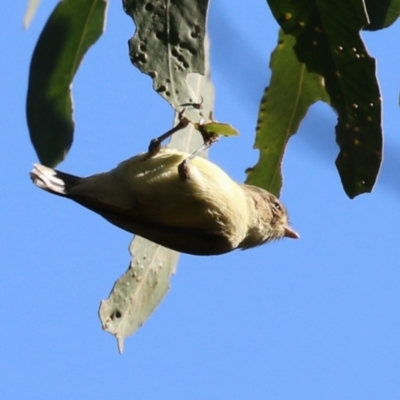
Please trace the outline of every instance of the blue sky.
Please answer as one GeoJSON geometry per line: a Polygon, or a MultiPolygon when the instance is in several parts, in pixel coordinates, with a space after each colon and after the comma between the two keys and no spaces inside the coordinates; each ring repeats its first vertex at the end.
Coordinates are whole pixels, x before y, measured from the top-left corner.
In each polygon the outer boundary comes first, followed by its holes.
{"type": "MultiPolygon", "coordinates": [[[[3,8],[0,25],[3,47],[0,66],[2,125],[0,164],[3,186],[0,204],[2,211],[0,300],[3,324],[0,333],[0,390],[4,399],[105,399],[114,398],[157,399],[362,399],[400,399],[400,248],[399,244],[400,202],[399,75],[398,24],[380,32],[363,34],[370,53],[378,58],[378,73],[383,96],[385,143],[385,159],[374,193],[349,200],[344,194],[334,163],[338,150],[334,140],[335,115],[324,104],[313,107],[297,135],[291,139],[284,161],[284,189],[281,197],[289,211],[293,226],[301,235],[301,240],[285,240],[252,250],[213,257],[182,256],[168,296],[138,333],[126,340],[124,354],[119,356],[114,338],[102,331],[97,315],[99,300],[107,298],[113,283],[128,268],[130,235],[75,204],[40,191],[29,180],[28,173],[37,159],[29,138],[24,114],[29,62],[36,40],[55,2],[43,2],[29,31],[21,29],[25,2],[8,2],[3,8]]],[[[127,42],[135,30],[131,20],[123,13],[120,2],[110,2],[106,33],[86,56],[73,85],[76,129],[74,146],[59,169],[82,176],[113,168],[118,162],[146,149],[149,140],[170,128],[173,114],[168,105],[151,89],[151,80],[130,65],[127,42]]],[[[221,0],[211,5],[210,24],[212,73],[216,89],[215,118],[233,124],[242,134],[237,138],[223,139],[210,150],[210,158],[240,182],[245,179],[244,170],[257,161],[257,151],[252,150],[259,101],[269,78],[268,60],[277,40],[277,27],[264,1],[249,2],[221,0]]]]}

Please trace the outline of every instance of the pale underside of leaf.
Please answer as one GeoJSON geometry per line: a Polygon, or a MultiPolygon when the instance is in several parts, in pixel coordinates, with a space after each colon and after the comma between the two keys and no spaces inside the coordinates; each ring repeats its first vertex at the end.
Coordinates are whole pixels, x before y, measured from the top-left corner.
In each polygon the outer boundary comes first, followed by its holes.
{"type": "Polygon", "coordinates": [[[124,338],[134,333],[144,322],[164,297],[169,288],[170,275],[175,273],[175,268],[180,254],[139,237],[135,237],[130,247],[130,251],[134,257],[127,272],[116,282],[109,299],[101,301],[99,312],[104,330],[114,335],[117,340],[119,352],[123,353],[124,338]]]}
{"type": "Polygon", "coordinates": [[[23,18],[23,25],[25,29],[28,29],[36,13],[41,0],[28,0],[26,11],[23,18]]]}
{"type": "Polygon", "coordinates": [[[150,2],[146,0],[123,0],[124,8],[127,14],[131,16],[136,25],[136,31],[134,36],[129,42],[129,52],[132,63],[144,73],[148,74],[153,80],[153,88],[170,103],[175,110],[180,110],[182,104],[200,102],[201,100],[188,84],[186,76],[190,73],[204,74],[204,45],[206,17],[208,5],[208,0],[157,0],[150,2]]]}
{"type": "MultiPolygon", "coordinates": [[[[116,336],[119,352],[123,351],[125,337],[132,335],[153,312],[165,296],[170,286],[170,278],[175,272],[179,256],[179,253],[153,243],[136,235],[130,246],[130,251],[132,258],[129,268],[123,276],[117,280],[107,300],[101,302],[99,310],[99,316],[104,330],[116,336]]],[[[214,101],[214,91],[210,76],[207,44],[206,49],[206,68],[205,75],[195,74],[189,74],[187,82],[195,95],[203,100],[202,112],[208,116],[212,112],[214,101]]],[[[174,148],[191,153],[199,148],[203,142],[201,136],[191,123],[186,128],[174,134],[168,147],[174,148]]]]}

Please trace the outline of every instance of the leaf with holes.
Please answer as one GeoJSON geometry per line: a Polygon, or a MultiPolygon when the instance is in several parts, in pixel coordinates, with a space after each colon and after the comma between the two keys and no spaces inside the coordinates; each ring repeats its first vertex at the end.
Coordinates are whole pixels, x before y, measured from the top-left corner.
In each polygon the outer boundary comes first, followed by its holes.
{"type": "Polygon", "coordinates": [[[64,159],[73,141],[74,124],[72,116],[72,103],[70,89],[73,78],[84,55],[90,46],[98,39],[102,32],[105,18],[106,2],[102,0],[64,0],[58,4],[49,18],[40,36],[31,60],[26,109],[28,126],[32,143],[42,164],[53,167],[64,159]]]}
{"type": "Polygon", "coordinates": [[[145,0],[124,0],[123,4],[126,13],[132,17],[137,27],[134,37],[129,42],[130,57],[133,64],[153,79],[153,87],[161,95],[178,111],[183,103],[196,103],[200,100],[189,86],[186,78],[189,73],[195,73],[204,74],[204,44],[206,15],[208,6],[208,0],[157,0],[153,1],[145,0]]]}
{"type": "Polygon", "coordinates": [[[174,273],[178,259],[179,253],[165,248],[140,237],[136,237],[131,247],[131,252],[135,255],[127,272],[116,282],[108,299],[101,302],[99,313],[103,329],[116,336],[119,352],[123,353],[124,337],[132,334],[140,327],[161,301],[169,289],[170,276],[174,273]]]}
{"type": "MultiPolygon", "coordinates": [[[[160,246],[140,237],[136,236],[129,247],[132,258],[130,266],[124,275],[116,282],[108,299],[101,302],[99,313],[103,328],[116,337],[119,351],[123,352],[124,338],[134,333],[153,312],[165,296],[170,286],[170,278],[175,271],[178,260],[179,253],[160,246]]],[[[188,83],[198,98],[203,98],[202,109],[208,116],[212,113],[214,101],[214,90],[210,77],[208,59],[208,44],[206,50],[206,75],[192,74],[188,77],[188,83]]],[[[174,148],[191,153],[198,149],[203,143],[201,135],[196,130],[193,124],[189,124],[186,128],[174,134],[168,147],[174,148]]],[[[179,122],[176,117],[175,123],[179,122]]]]}
{"type": "Polygon", "coordinates": [[[362,2],[357,0],[333,2],[318,0],[303,0],[295,2],[288,0],[267,0],[276,19],[286,33],[293,35],[296,39],[294,50],[299,60],[306,64],[308,71],[317,73],[324,77],[326,89],[330,97],[331,104],[338,114],[338,123],[336,127],[336,139],[340,149],[336,163],[345,192],[351,198],[372,190],[379,172],[382,156],[381,101],[379,88],[375,74],[375,60],[368,55],[359,34],[360,29],[368,24],[368,19],[362,2]]]}

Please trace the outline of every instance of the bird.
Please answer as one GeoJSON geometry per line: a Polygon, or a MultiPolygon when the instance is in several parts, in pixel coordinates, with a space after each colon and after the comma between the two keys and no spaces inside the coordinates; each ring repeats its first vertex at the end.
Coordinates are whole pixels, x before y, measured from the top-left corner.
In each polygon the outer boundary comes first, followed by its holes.
{"type": "Polygon", "coordinates": [[[190,154],[169,148],[161,148],[155,152],[145,152],[123,161],[115,168],[107,172],[84,177],[75,176],[36,163],[29,175],[36,186],[50,193],[70,199],[105,218],[109,222],[124,230],[176,251],[189,254],[203,256],[224,254],[237,249],[249,249],[284,237],[299,238],[299,234],[289,225],[287,211],[277,197],[262,188],[236,182],[216,164],[202,157],[190,158],[190,154]]]}

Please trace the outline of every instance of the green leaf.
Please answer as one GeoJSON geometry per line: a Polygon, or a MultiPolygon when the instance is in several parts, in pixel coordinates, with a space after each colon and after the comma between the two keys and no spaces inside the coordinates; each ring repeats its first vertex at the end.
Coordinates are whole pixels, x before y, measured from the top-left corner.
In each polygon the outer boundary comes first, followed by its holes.
{"type": "Polygon", "coordinates": [[[259,160],[255,166],[247,170],[247,179],[246,183],[264,188],[279,197],[282,184],[281,163],[288,140],[298,129],[301,122],[311,105],[319,100],[329,102],[328,96],[325,90],[322,77],[314,73],[307,72],[306,66],[298,61],[293,50],[295,39],[290,35],[286,35],[280,30],[278,44],[271,56],[270,66],[272,73],[270,85],[265,91],[260,106],[258,122],[256,130],[256,139],[254,147],[260,150],[259,160]]]}
{"type": "Polygon", "coordinates": [[[40,36],[31,60],[27,101],[27,119],[31,140],[41,163],[48,166],[53,167],[64,159],[73,141],[74,124],[72,116],[72,103],[70,89],[73,78],[84,55],[88,49],[99,37],[103,30],[107,2],[103,0],[63,0],[58,4],[49,18],[40,36]]]}
{"type": "Polygon", "coordinates": [[[304,62],[309,72],[316,72],[324,77],[326,89],[329,94],[332,107],[338,112],[338,123],[336,127],[336,140],[341,148],[336,163],[345,192],[351,198],[363,193],[372,191],[379,171],[382,155],[381,98],[375,74],[375,60],[368,55],[359,33],[360,29],[368,23],[363,2],[359,0],[344,1],[306,0],[293,2],[289,0],[268,0],[274,15],[284,31],[296,37],[295,51],[299,61],[304,62]]]}
{"type": "Polygon", "coordinates": [[[396,21],[400,14],[400,0],[364,0],[367,12],[369,19],[369,24],[362,29],[366,30],[373,31],[381,29],[386,28],[392,24],[396,21]]]}
{"type": "Polygon", "coordinates": [[[204,74],[204,39],[206,30],[205,25],[208,4],[208,0],[157,0],[153,1],[143,0],[124,0],[124,8],[126,13],[132,17],[137,27],[134,37],[130,41],[130,57],[133,64],[153,79],[153,87],[161,95],[178,111],[183,103],[196,103],[200,100],[189,86],[186,78],[189,73],[197,73],[204,74]]]}
{"type": "MultiPolygon", "coordinates": [[[[122,352],[125,337],[133,334],[154,311],[165,296],[170,286],[170,278],[175,272],[179,253],[155,244],[143,238],[136,236],[129,247],[132,258],[129,269],[115,284],[108,299],[101,302],[99,313],[103,328],[116,337],[119,351],[122,352]]],[[[188,78],[188,83],[198,99],[202,99],[202,110],[207,116],[212,113],[214,102],[214,91],[209,70],[208,41],[206,41],[205,52],[205,75],[191,74],[188,78]]],[[[186,128],[174,134],[168,147],[174,148],[191,153],[198,149],[203,143],[202,137],[191,123],[186,128]]],[[[176,114],[175,123],[179,120],[176,114]]]]}
{"type": "Polygon", "coordinates": [[[195,124],[196,129],[200,130],[209,136],[223,136],[227,137],[232,136],[237,136],[240,134],[239,133],[232,125],[215,121],[210,122],[202,124],[199,124],[201,123],[195,124]]]}

